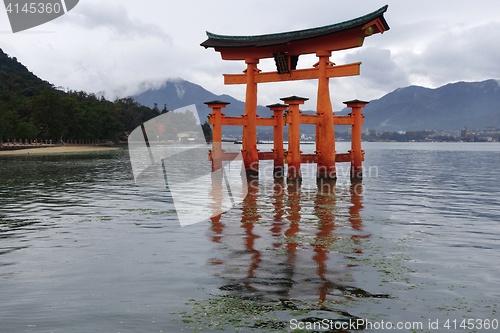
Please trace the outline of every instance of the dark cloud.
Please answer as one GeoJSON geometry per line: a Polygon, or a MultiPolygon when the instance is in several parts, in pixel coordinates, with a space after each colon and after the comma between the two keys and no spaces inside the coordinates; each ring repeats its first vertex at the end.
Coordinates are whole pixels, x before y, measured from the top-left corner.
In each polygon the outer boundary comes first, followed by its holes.
{"type": "Polygon", "coordinates": [[[365,48],[362,48],[357,51],[347,55],[346,58],[346,63],[357,62],[362,62],[361,69],[361,74],[363,78],[371,82],[375,86],[384,90],[404,86],[409,84],[408,78],[406,76],[404,71],[393,58],[391,50],[387,49],[381,49],[374,47],[369,47],[365,48]]]}

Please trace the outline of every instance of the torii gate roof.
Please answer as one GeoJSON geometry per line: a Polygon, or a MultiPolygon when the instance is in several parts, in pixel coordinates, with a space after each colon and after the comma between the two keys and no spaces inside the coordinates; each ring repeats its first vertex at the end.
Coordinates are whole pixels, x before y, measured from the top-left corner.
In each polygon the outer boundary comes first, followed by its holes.
{"type": "Polygon", "coordinates": [[[318,48],[331,51],[361,46],[364,38],[365,37],[375,33],[382,33],[390,29],[383,15],[387,10],[387,5],[371,13],[358,18],[339,23],[321,27],[282,33],[250,36],[231,36],[214,34],[207,31],[208,39],[200,45],[206,48],[211,47],[220,52],[223,59],[232,60],[242,60],[249,57],[262,58],[273,57],[270,53],[289,52],[290,55],[297,55],[317,52],[318,48]]]}

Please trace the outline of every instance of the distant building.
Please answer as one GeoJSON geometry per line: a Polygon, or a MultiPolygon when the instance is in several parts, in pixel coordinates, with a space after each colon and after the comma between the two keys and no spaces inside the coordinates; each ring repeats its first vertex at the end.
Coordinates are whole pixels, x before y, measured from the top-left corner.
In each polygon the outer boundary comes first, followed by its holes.
{"type": "Polygon", "coordinates": [[[461,138],[463,139],[467,138],[468,135],[467,128],[466,126],[462,131],[461,129],[461,138]]]}
{"type": "MultiPolygon", "coordinates": [[[[366,127],[362,127],[361,130],[361,134],[365,135],[369,135],[370,133],[370,129],[366,127]]],[[[352,126],[349,126],[347,130],[347,132],[350,136],[352,133],[352,126]]]]}
{"type": "Polygon", "coordinates": [[[182,140],[191,141],[196,141],[194,140],[198,139],[198,132],[192,131],[188,131],[186,132],[182,132],[178,134],[177,135],[179,141],[184,141],[182,140]]]}

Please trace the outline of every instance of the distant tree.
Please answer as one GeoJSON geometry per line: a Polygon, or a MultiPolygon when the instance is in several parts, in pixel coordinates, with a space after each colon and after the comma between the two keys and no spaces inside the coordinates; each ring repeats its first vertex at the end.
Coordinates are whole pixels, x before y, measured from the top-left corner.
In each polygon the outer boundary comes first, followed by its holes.
{"type": "Polygon", "coordinates": [[[202,126],[203,134],[204,132],[205,139],[207,143],[212,142],[212,129],[208,122],[205,122],[202,126]]]}
{"type": "Polygon", "coordinates": [[[19,120],[19,116],[16,110],[9,108],[8,104],[0,99],[0,140],[12,139],[16,136],[15,129],[15,125],[19,120]]]}
{"type": "MultiPolygon", "coordinates": [[[[160,111],[157,104],[152,108],[141,105],[131,98],[124,98],[112,102],[107,100],[102,96],[98,97],[94,94],[81,91],[59,90],[47,81],[43,81],[32,73],[15,58],[11,58],[0,49],[0,140],[15,139],[51,139],[55,142],[70,139],[101,139],[116,140],[120,138],[126,139],[127,134],[142,124],[162,113],[168,112],[166,106],[160,111]]],[[[179,126],[183,128],[191,128],[195,118],[186,114],[179,119],[179,126]]],[[[164,134],[162,128],[158,127],[160,134],[164,134]]],[[[178,132],[174,131],[173,136],[178,132]]]]}
{"type": "Polygon", "coordinates": [[[37,138],[40,131],[37,127],[36,125],[31,122],[21,122],[17,125],[16,136],[17,138],[30,139],[32,140],[37,138]]]}
{"type": "Polygon", "coordinates": [[[46,89],[38,96],[32,98],[30,107],[33,118],[38,128],[42,127],[42,137],[51,139],[56,141],[62,139],[66,133],[67,129],[66,116],[63,106],[61,93],[50,89],[46,89]]]}
{"type": "Polygon", "coordinates": [[[164,104],[164,107],[161,112],[163,114],[169,112],[169,110],[167,110],[167,104],[164,104]]]}

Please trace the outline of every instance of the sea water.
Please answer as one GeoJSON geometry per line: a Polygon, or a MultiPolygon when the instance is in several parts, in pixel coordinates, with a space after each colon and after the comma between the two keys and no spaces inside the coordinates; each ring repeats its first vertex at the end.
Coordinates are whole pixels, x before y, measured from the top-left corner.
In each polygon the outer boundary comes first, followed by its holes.
{"type": "MultiPolygon", "coordinates": [[[[177,219],[174,205],[166,191],[141,189],[134,182],[127,151],[57,155],[0,157],[0,332],[167,332],[216,331],[222,328],[231,331],[284,332],[302,328],[306,331],[394,331],[453,332],[494,331],[500,317],[497,304],[500,296],[500,145],[496,143],[362,143],[365,154],[363,181],[350,182],[347,164],[337,164],[338,180],[333,184],[316,185],[314,165],[303,165],[303,180],[301,185],[272,180],[268,172],[273,165],[268,161],[261,162],[261,177],[250,185],[248,198],[234,208],[218,217],[181,228],[177,219]],[[355,328],[342,323],[363,323],[355,328]]],[[[350,143],[337,143],[337,152],[347,152],[350,143]]],[[[313,153],[313,145],[303,145],[303,153],[313,153]]],[[[260,145],[260,151],[272,150],[272,145],[260,145]]]]}

